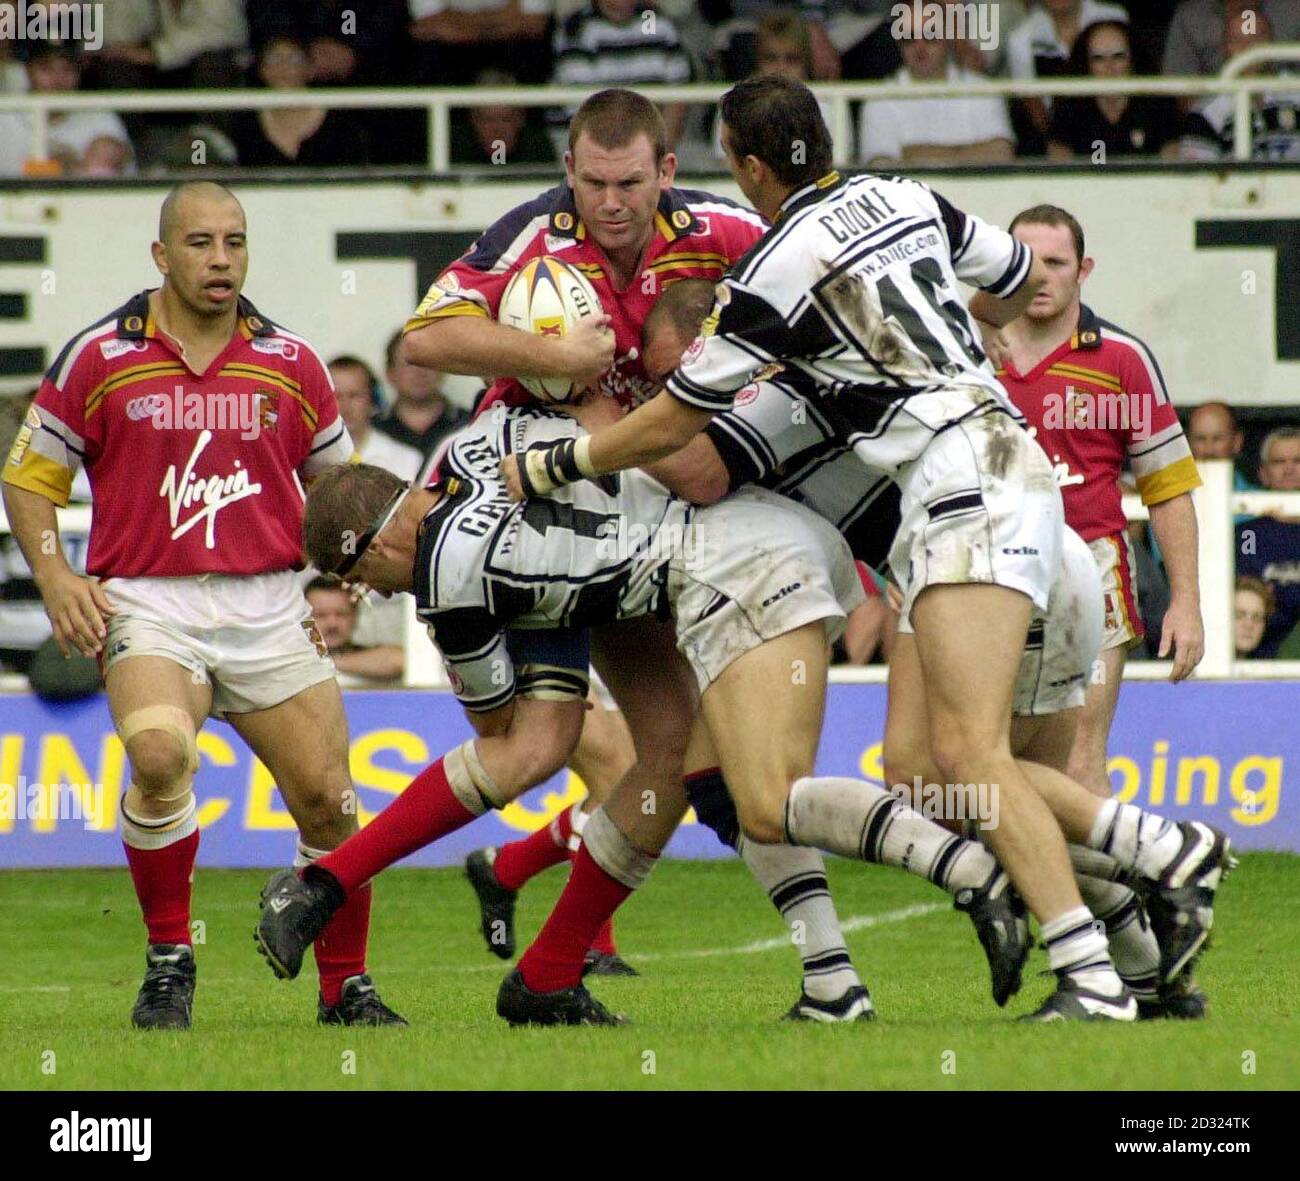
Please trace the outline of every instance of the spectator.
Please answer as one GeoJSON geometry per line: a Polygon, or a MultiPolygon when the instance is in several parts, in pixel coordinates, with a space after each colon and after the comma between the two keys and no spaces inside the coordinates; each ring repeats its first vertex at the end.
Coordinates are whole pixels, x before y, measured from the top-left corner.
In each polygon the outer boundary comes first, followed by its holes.
{"type": "Polygon", "coordinates": [[[457,86],[469,85],[476,74],[489,67],[504,68],[528,84],[539,84],[549,79],[551,66],[550,33],[554,8],[554,0],[409,0],[411,23],[408,30],[414,42],[416,79],[426,84],[457,86]]]}
{"type": "MultiPolygon", "coordinates": [[[[1300,518],[1280,514],[1251,518],[1236,528],[1237,574],[1258,576],[1272,587],[1277,601],[1256,654],[1262,657],[1274,657],[1281,642],[1300,620],[1300,518]]],[[[1280,491],[1300,491],[1300,427],[1284,427],[1273,431],[1265,439],[1261,449],[1260,481],[1264,488],[1280,491]]]]}
{"type": "Polygon", "coordinates": [[[367,647],[356,644],[354,639],[358,617],[358,604],[354,602],[350,591],[333,579],[318,576],[306,585],[304,593],[311,607],[313,620],[340,675],[340,682],[345,687],[373,687],[376,682],[391,682],[401,680],[404,668],[404,650],[399,644],[389,644],[367,647]]]}
{"type": "MultiPolygon", "coordinates": [[[[72,176],[98,177],[134,174],[135,154],[126,129],[119,116],[107,111],[53,112],[48,120],[50,161],[29,161],[34,123],[30,113],[0,112],[0,176],[20,176],[29,171],[53,171],[72,176]]],[[[69,42],[38,42],[29,49],[26,71],[30,91],[45,94],[74,93],[80,89],[82,62],[79,46],[69,42]]]]}
{"type": "MultiPolygon", "coordinates": [[[[1002,98],[967,97],[893,100],[867,100],[862,107],[858,155],[868,166],[978,164],[1012,160],[1012,131],[1002,98]]],[[[947,40],[914,35],[912,9],[906,9],[896,24],[904,66],[893,80],[904,83],[943,81],[962,84],[977,76],[953,62],[947,40]]]]}
{"type": "Polygon", "coordinates": [[[241,0],[113,0],[102,5],[105,45],[94,56],[93,87],[122,89],[214,87],[227,88],[239,85],[248,45],[248,31],[241,0]]]}
{"type": "Polygon", "coordinates": [[[275,36],[290,36],[307,46],[311,84],[331,86],[348,85],[369,86],[390,85],[405,79],[409,69],[408,10],[406,0],[367,0],[363,7],[354,0],[278,0],[274,4],[261,0],[246,0],[246,11],[253,45],[259,47],[275,36]]]}
{"type": "MultiPolygon", "coordinates": [[[[240,112],[234,121],[231,135],[241,167],[335,167],[367,163],[366,137],[359,122],[349,114],[314,105],[304,96],[303,106],[240,112]]],[[[276,36],[264,44],[258,54],[258,73],[267,88],[289,92],[307,88],[310,62],[304,45],[293,37],[276,36]]]]}
{"type": "MultiPolygon", "coordinates": [[[[0,94],[21,94],[28,90],[27,74],[22,62],[16,59],[12,49],[17,43],[16,39],[0,37],[0,94]]],[[[19,18],[16,6],[18,0],[0,0],[0,10],[9,9],[16,25],[19,18]]]]}
{"type": "MultiPolygon", "coordinates": [[[[553,41],[554,85],[588,86],[594,91],[613,86],[634,88],[643,85],[688,83],[692,77],[691,63],[673,23],[640,0],[592,0],[557,27],[553,41]]],[[[662,108],[670,146],[675,144],[680,134],[686,110],[685,104],[673,103],[662,108]]],[[[571,108],[565,115],[564,122],[573,114],[571,108]]]]}
{"type": "Polygon", "coordinates": [[[1193,408],[1188,419],[1188,438],[1193,455],[1197,460],[1230,459],[1234,464],[1234,489],[1239,491],[1255,488],[1236,465],[1244,445],[1244,437],[1231,407],[1222,402],[1212,401],[1193,408]]]}
{"type": "Polygon", "coordinates": [[[373,418],[380,405],[378,381],[370,367],[360,358],[350,355],[341,355],[332,359],[328,365],[341,415],[361,461],[389,470],[404,480],[414,481],[424,463],[424,456],[414,447],[397,441],[387,434],[373,429],[373,418]]]}
{"type": "Polygon", "coordinates": [[[386,349],[387,381],[396,398],[389,412],[374,421],[375,428],[400,442],[416,448],[427,461],[442,439],[468,423],[470,415],[448,403],[441,393],[442,375],[432,370],[406,362],[401,351],[402,333],[399,329],[389,341],[386,349]]]}
{"type": "Polygon", "coordinates": [[[1300,40],[1300,4],[1293,0],[1185,0],[1175,12],[1166,37],[1162,73],[1173,76],[1216,75],[1233,54],[1228,47],[1224,31],[1232,25],[1241,30],[1254,27],[1255,17],[1262,15],[1269,21],[1278,40],[1290,42],[1300,40]]]}
{"type": "Polygon", "coordinates": [[[1275,608],[1275,599],[1273,591],[1269,584],[1254,576],[1237,576],[1234,597],[1234,646],[1237,659],[1245,659],[1256,654],[1264,637],[1268,620],[1275,608]]]}
{"type": "MultiPolygon", "coordinates": [[[[1173,158],[1177,153],[1181,119],[1176,100],[1162,96],[1107,95],[1088,97],[1065,97],[1057,99],[1052,106],[1049,140],[1049,156],[1064,160],[1082,155],[1102,164],[1114,156],[1155,156],[1173,158]]],[[[1077,38],[1070,56],[1070,74],[1109,79],[1128,77],[1135,73],[1129,27],[1125,21],[1100,21],[1087,26],[1077,38]]]]}
{"type": "MultiPolygon", "coordinates": [[[[1293,161],[1300,160],[1300,105],[1297,93],[1258,93],[1252,96],[1252,159],[1293,161]]],[[[1212,96],[1196,104],[1188,118],[1179,153],[1181,160],[1212,161],[1234,157],[1235,95],[1224,94],[1212,96]]],[[[1247,24],[1238,13],[1229,13],[1222,27],[1224,48],[1229,59],[1250,48],[1271,43],[1274,35],[1269,19],[1260,12],[1247,24]]],[[[1266,75],[1275,72],[1267,63],[1261,63],[1243,72],[1248,75],[1266,75]]]]}
{"type": "MultiPolygon", "coordinates": [[[[1007,41],[1007,64],[1011,77],[1021,79],[1057,77],[1066,74],[1075,40],[1084,28],[1099,21],[1128,22],[1128,11],[1118,5],[1097,0],[1040,0],[1040,4],[1009,34],[1007,41]]],[[[1035,97],[1014,102],[1013,112],[1022,154],[1041,154],[1049,128],[1051,102],[1035,97]]]]}
{"type": "MultiPolygon", "coordinates": [[[[771,11],[759,21],[755,34],[754,48],[757,74],[782,76],[806,83],[811,75],[813,57],[809,24],[795,11],[771,11]]],[[[725,156],[720,140],[721,124],[718,119],[715,123],[713,150],[716,158],[724,160],[725,156]]],[[[819,99],[818,105],[829,128],[832,124],[832,110],[825,101],[819,99]]]]}
{"type": "MultiPolygon", "coordinates": [[[[529,109],[505,104],[476,107],[454,113],[451,128],[450,158],[453,165],[471,166],[525,164],[557,164],[557,158],[551,139],[530,117],[529,109]]],[[[476,77],[475,86],[502,88],[518,86],[517,80],[506,72],[498,70],[485,70],[476,77]]]]}

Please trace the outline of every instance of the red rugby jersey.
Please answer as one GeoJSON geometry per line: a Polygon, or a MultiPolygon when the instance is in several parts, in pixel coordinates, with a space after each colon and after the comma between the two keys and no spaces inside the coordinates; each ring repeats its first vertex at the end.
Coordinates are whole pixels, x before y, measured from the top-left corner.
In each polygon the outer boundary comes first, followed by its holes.
{"type": "Polygon", "coordinates": [[[146,290],[70,341],[48,371],[5,465],[4,480],[64,505],[77,467],[86,465],[94,507],[86,571],[99,577],[192,576],[207,573],[250,575],[300,567],[303,496],[299,479],[351,458],[353,446],[339,415],[328,370],[308,342],[272,324],[241,297],[236,333],[203,375],[194,374],[152,319],[146,290]]]}
{"type": "MultiPolygon", "coordinates": [[[[624,291],[613,288],[608,259],[579,219],[571,188],[563,183],[502,216],[435,280],[403,331],[409,332],[447,316],[472,315],[496,318],[502,293],[515,272],[531,259],[548,254],[574,266],[591,282],[610,318],[616,344],[615,363],[600,379],[601,390],[627,404],[637,404],[655,391],[642,365],[641,332],[643,321],[664,287],[677,279],[718,279],[765,233],[767,227],[759,215],[727,199],[702,191],[671,189],[661,196],[653,235],[642,262],[642,268],[624,291]]],[[[497,402],[521,405],[536,400],[513,378],[498,378],[481,401],[479,413],[497,402]]]]}
{"type": "Polygon", "coordinates": [[[1127,457],[1144,505],[1163,502],[1201,485],[1200,477],[1153,354],[1136,338],[1083,307],[1075,334],[1024,376],[1010,363],[996,373],[1053,464],[1063,498],[1067,524],[1087,542],[1125,529],[1127,521],[1122,509],[1119,478],[1127,457]]]}

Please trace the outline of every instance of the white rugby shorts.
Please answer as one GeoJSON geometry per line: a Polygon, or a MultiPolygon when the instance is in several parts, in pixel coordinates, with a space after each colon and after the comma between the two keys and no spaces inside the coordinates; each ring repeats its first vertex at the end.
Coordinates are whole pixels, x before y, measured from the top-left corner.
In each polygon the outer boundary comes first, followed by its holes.
{"type": "Polygon", "coordinates": [[[164,578],[148,577],[106,579],[102,586],[118,613],[110,617],[102,664],[105,673],[116,663],[134,656],[161,656],[187,668],[197,682],[211,683],[213,694],[211,713],[215,716],[267,709],[336,674],[333,663],[314,623],[297,574],[289,570],[249,576],[208,575],[164,578]]]}
{"type": "Polygon", "coordinates": [[[1064,518],[1062,502],[1050,464],[1042,450],[1010,415],[994,412],[953,424],[936,435],[918,458],[900,471],[901,523],[888,559],[904,598],[902,612],[907,615],[918,593],[932,585],[995,584],[1025,593],[1040,611],[1045,611],[1060,563],[1064,518]]]}
{"type": "Polygon", "coordinates": [[[689,548],[671,559],[667,584],[676,624],[677,646],[693,668],[702,693],[734,661],[763,643],[815,621],[824,621],[828,644],[842,635],[848,614],[866,599],[849,548],[835,526],[797,503],[760,488],[747,485],[692,517],[689,548]]]}

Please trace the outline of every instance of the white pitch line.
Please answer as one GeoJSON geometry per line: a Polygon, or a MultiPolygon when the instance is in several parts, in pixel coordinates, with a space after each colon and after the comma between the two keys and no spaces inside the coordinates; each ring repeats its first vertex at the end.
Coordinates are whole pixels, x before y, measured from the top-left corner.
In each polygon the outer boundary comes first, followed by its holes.
{"type": "MultiPolygon", "coordinates": [[[[791,937],[787,935],[756,941],[736,947],[700,949],[661,953],[628,953],[636,963],[670,960],[756,954],[791,946],[791,937]]],[[[853,916],[841,922],[841,928],[845,933],[903,921],[948,909],[943,903],[912,904],[914,905],[883,913],[853,916]]],[[[488,972],[499,973],[508,968],[505,960],[489,964],[473,965],[441,965],[436,970],[455,974],[488,972]]],[[[39,986],[0,986],[0,993],[49,992],[72,992],[72,987],[61,985],[39,986]]],[[[383,976],[426,975],[429,968],[405,970],[391,970],[383,972],[383,976]]],[[[247,980],[232,978],[228,980],[205,980],[208,985],[245,985],[247,980]]]]}
{"type": "MultiPolygon", "coordinates": [[[[791,946],[791,936],[787,935],[753,942],[739,947],[704,949],[663,953],[628,953],[637,962],[673,959],[696,958],[754,954],[791,946]]],[[[914,905],[878,914],[854,916],[841,922],[841,931],[848,932],[906,920],[947,909],[943,903],[914,904],[914,905]]]]}

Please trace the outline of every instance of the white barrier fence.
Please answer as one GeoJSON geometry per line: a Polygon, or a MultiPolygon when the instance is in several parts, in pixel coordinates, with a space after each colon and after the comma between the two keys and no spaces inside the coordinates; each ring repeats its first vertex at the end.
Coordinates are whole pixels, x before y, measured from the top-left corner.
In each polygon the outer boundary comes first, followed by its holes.
{"type": "MultiPolygon", "coordinates": [[[[1300,519],[1300,492],[1236,491],[1233,487],[1233,465],[1225,459],[1199,462],[1203,485],[1193,494],[1199,529],[1199,568],[1202,615],[1205,625],[1206,652],[1196,674],[1200,679],[1300,679],[1300,661],[1236,660],[1234,651],[1233,626],[1235,567],[1235,516],[1283,515],[1300,519]]],[[[406,607],[406,654],[404,683],[411,688],[448,688],[440,659],[416,616],[413,596],[403,596],[406,607]]],[[[860,667],[836,667],[831,670],[832,683],[883,683],[887,670],[882,664],[860,667]]],[[[58,511],[59,525],[63,534],[88,533],[91,519],[91,506],[73,506],[58,511]]],[[[1125,674],[1128,679],[1155,680],[1167,678],[1173,665],[1170,661],[1129,661],[1125,674]]],[[[1148,520],[1148,513],[1136,496],[1125,496],[1123,505],[1130,520],[1148,520]]],[[[0,676],[0,691],[25,688],[22,677],[0,676]]],[[[7,520],[0,506],[0,532],[8,532],[7,520]]]]}
{"type": "MultiPolygon", "coordinates": [[[[302,107],[306,96],[312,105],[334,109],[424,109],[428,121],[428,169],[441,174],[450,170],[450,110],[483,106],[554,107],[575,106],[591,95],[592,87],[549,86],[498,88],[322,88],[305,91],[244,90],[105,91],[64,94],[0,95],[0,111],[30,112],[33,116],[32,158],[48,159],[50,112],[110,109],[119,113],[166,111],[222,112],[302,107]]],[[[1287,88],[1276,77],[1243,75],[1252,66],[1271,61],[1300,62],[1300,43],[1256,47],[1235,57],[1217,77],[1056,78],[1041,80],[992,79],[968,83],[841,82],[812,84],[811,89],[831,107],[830,127],[837,166],[852,164],[851,104],[855,101],[983,96],[987,97],[1198,96],[1234,95],[1234,157],[1239,160],[1250,160],[1253,134],[1250,106],[1255,95],[1287,88]]],[[[659,103],[715,104],[730,84],[704,83],[636,88],[659,103]]]]}

